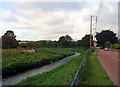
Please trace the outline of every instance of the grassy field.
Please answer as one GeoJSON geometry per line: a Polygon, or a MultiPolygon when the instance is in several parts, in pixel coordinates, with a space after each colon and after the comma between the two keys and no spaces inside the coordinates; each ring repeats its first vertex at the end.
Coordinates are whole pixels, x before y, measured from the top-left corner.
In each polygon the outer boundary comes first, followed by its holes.
{"type": "Polygon", "coordinates": [[[52,48],[44,48],[40,49],[36,49],[38,50],[35,52],[27,52],[25,51],[24,53],[23,49],[6,49],[2,50],[2,73],[3,77],[9,75],[10,73],[10,75],[18,72],[23,71],[27,69],[33,68],[47,64],[51,63],[55,61],[59,61],[58,60],[70,55],[74,54],[77,50],[78,52],[78,49],[66,48],[63,49],[61,48],[56,49],[52,48]]]}
{"type": "Polygon", "coordinates": [[[97,58],[97,53],[96,52],[92,53],[92,55],[88,57],[86,64],[87,62],[86,67],[86,69],[83,81],[83,85],[109,85],[110,86],[111,85],[112,87],[113,83],[112,82],[108,77],[101,65],[97,58]]]}
{"type": "Polygon", "coordinates": [[[73,59],[66,64],[62,65],[61,66],[54,69],[48,72],[47,72],[33,76],[21,81],[21,82],[15,85],[15,87],[21,85],[33,85],[31,86],[36,85],[71,85],[71,83],[80,65],[81,60],[83,59],[86,54],[85,50],[84,52],[81,53],[81,55],[73,59]]]}

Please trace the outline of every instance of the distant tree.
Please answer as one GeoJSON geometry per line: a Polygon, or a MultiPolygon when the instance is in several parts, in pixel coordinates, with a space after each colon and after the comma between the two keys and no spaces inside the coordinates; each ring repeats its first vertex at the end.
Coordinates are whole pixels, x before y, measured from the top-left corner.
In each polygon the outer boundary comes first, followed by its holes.
{"type": "Polygon", "coordinates": [[[105,47],[110,48],[111,48],[112,44],[108,41],[105,43],[105,47]]]}
{"type": "Polygon", "coordinates": [[[51,47],[53,48],[58,46],[57,41],[46,41],[46,47],[52,48],[51,47]]]}
{"type": "Polygon", "coordinates": [[[16,39],[14,37],[8,36],[2,36],[2,48],[5,49],[15,48],[18,47],[18,43],[16,39]]]}
{"type": "Polygon", "coordinates": [[[82,41],[80,40],[78,40],[77,43],[78,46],[81,47],[82,41]]]}
{"type": "Polygon", "coordinates": [[[3,35],[6,36],[10,36],[15,38],[16,36],[13,31],[9,30],[3,35]]]}
{"type": "Polygon", "coordinates": [[[38,46],[38,48],[44,47],[53,48],[51,47],[55,48],[53,47],[58,47],[58,42],[57,41],[45,40],[43,41],[36,41],[36,43],[38,46]]]}
{"type": "Polygon", "coordinates": [[[59,42],[60,47],[71,47],[69,46],[73,43],[70,41],[74,40],[70,37],[72,36],[66,35],[65,36],[61,36],[59,39],[58,44],[59,42]]]}
{"type": "Polygon", "coordinates": [[[61,36],[59,39],[58,44],[59,42],[60,47],[64,47],[65,45],[65,40],[66,40],[64,36],[61,36]]]}
{"type": "Polygon", "coordinates": [[[44,47],[46,47],[46,42],[48,41],[42,40],[38,41],[35,42],[37,43],[39,48],[44,47]]]}
{"type": "Polygon", "coordinates": [[[27,48],[30,49],[34,49],[38,48],[38,44],[32,41],[31,41],[27,43],[27,48]]]}
{"type": "MultiPolygon", "coordinates": [[[[78,42],[78,46],[82,47],[87,48],[90,46],[90,35],[88,35],[86,34],[82,39],[77,41],[78,42]]],[[[93,41],[92,42],[92,47],[93,45],[93,41]]],[[[93,40],[93,36],[92,39],[93,40]]]]}
{"type": "Polygon", "coordinates": [[[96,37],[97,43],[98,45],[104,48],[105,46],[105,44],[107,41],[113,44],[116,43],[117,43],[118,39],[116,36],[116,34],[112,31],[108,30],[104,30],[99,33],[97,33],[95,37],[96,37]]]}
{"type": "Polygon", "coordinates": [[[2,48],[5,49],[15,48],[18,47],[18,42],[15,38],[16,36],[13,31],[7,31],[2,37],[2,48]]]}
{"type": "Polygon", "coordinates": [[[53,41],[53,47],[58,47],[58,42],[57,41],[53,41]]]}
{"type": "Polygon", "coordinates": [[[120,39],[118,39],[118,43],[120,44],[120,39]]]}
{"type": "Polygon", "coordinates": [[[71,41],[69,46],[73,48],[79,47],[78,46],[78,45],[77,41],[71,41]]]}
{"type": "Polygon", "coordinates": [[[72,37],[68,35],[68,34],[66,35],[65,36],[65,40],[68,41],[72,41],[74,39],[70,38],[72,37]]]}

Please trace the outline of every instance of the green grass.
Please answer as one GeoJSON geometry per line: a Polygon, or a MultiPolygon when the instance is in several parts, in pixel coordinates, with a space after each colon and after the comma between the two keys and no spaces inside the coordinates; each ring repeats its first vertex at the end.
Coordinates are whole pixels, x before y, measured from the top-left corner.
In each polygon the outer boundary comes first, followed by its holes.
{"type": "Polygon", "coordinates": [[[25,43],[29,43],[27,42],[21,41],[23,42],[19,42],[19,44],[25,43]]]}
{"type": "Polygon", "coordinates": [[[86,54],[86,52],[82,52],[81,55],[73,59],[66,64],[60,66],[48,72],[47,72],[33,76],[21,81],[21,82],[15,85],[15,87],[19,85],[71,85],[71,83],[74,77],[75,76],[78,69],[80,65],[81,60],[83,59],[86,54]]]}
{"type": "Polygon", "coordinates": [[[98,60],[97,55],[97,53],[95,52],[93,52],[92,55],[90,55],[87,59],[86,64],[87,62],[86,67],[86,69],[84,77],[83,81],[84,79],[83,84],[86,85],[113,85],[112,81],[109,79],[103,68],[98,60]]]}

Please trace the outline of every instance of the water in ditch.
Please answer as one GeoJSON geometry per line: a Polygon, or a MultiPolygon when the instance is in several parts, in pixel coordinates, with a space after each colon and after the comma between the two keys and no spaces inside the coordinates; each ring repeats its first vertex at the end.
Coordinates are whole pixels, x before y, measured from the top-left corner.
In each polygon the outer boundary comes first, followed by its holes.
{"type": "Polygon", "coordinates": [[[75,53],[75,54],[64,58],[64,59],[58,61],[44,66],[29,70],[26,71],[15,75],[4,79],[2,79],[2,85],[13,85],[21,81],[22,80],[28,78],[26,77],[31,77],[31,76],[39,74],[45,72],[49,71],[61,65],[66,63],[72,59],[80,55],[80,53],[75,53]]]}

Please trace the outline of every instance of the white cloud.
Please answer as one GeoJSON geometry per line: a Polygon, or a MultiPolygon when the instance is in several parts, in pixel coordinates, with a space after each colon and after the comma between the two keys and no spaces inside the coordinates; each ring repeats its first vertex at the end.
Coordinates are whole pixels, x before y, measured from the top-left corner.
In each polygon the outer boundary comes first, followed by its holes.
{"type": "Polygon", "coordinates": [[[104,3],[104,5],[100,15],[99,14],[98,23],[99,27],[98,25],[98,31],[100,31],[102,29],[110,29],[114,31],[114,32],[118,34],[118,6],[117,5],[119,4],[115,3],[104,3]]]}
{"type": "Polygon", "coordinates": [[[0,20],[3,21],[9,22],[13,21],[16,22],[17,20],[15,16],[14,17],[14,13],[13,15],[10,11],[3,11],[5,12],[1,12],[0,16],[0,20]]]}
{"type": "MultiPolygon", "coordinates": [[[[16,0],[18,1],[14,0],[8,0],[10,1],[6,0],[1,0],[0,2],[100,2],[102,0],[16,0]]],[[[120,0],[113,0],[115,1],[111,0],[104,0],[104,2],[118,2],[120,0]]]]}
{"type": "MultiPolygon", "coordinates": [[[[83,6],[79,6],[74,8],[74,4],[71,11],[64,10],[64,8],[60,9],[59,10],[60,6],[56,7],[54,5],[52,9],[54,9],[55,7],[55,10],[51,10],[51,8],[48,7],[44,9],[43,10],[42,6],[39,6],[39,3],[36,7],[34,4],[20,3],[20,5],[18,5],[14,3],[12,3],[13,7],[5,9],[2,12],[3,15],[0,18],[0,27],[3,29],[2,34],[7,30],[13,30],[17,36],[17,39],[26,40],[39,40],[44,39],[58,40],[59,37],[63,35],[67,34],[71,35],[74,40],[77,40],[82,38],[85,34],[89,34],[89,32],[90,18],[91,14],[97,14],[98,6],[99,8],[99,3],[95,3],[95,2],[93,3],[83,3],[83,6]],[[80,7],[82,8],[76,10],[75,8],[77,8],[80,7]],[[20,7],[23,6],[24,8],[24,9],[20,7]],[[30,6],[30,10],[29,8],[30,6]]],[[[117,30],[117,20],[116,22],[117,16],[116,18],[117,12],[116,5],[117,3],[112,4],[110,3],[106,3],[102,8],[98,23],[98,31],[102,30],[101,29],[109,28],[113,29],[114,27],[116,32],[117,30]]],[[[47,1],[47,5],[49,4],[47,1]]],[[[81,5],[80,3],[79,5],[81,5]]],[[[1,36],[1,32],[0,34],[1,36]]]]}

